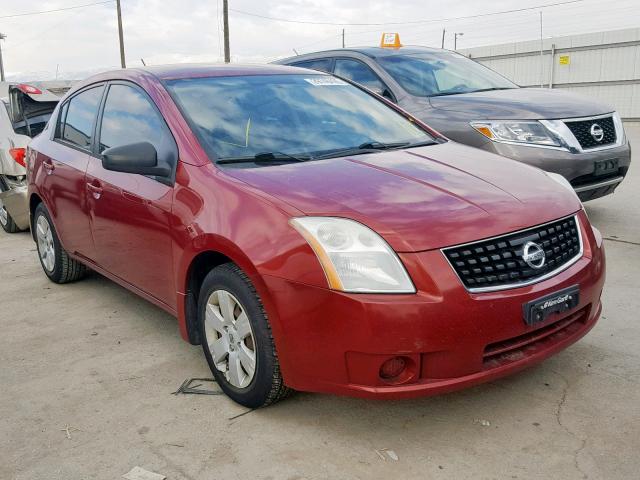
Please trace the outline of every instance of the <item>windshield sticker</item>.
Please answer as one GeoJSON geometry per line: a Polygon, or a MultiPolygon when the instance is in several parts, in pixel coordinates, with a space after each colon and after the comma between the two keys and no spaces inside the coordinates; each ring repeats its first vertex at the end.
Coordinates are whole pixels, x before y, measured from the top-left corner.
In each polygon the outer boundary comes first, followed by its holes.
{"type": "Polygon", "coordinates": [[[338,78],[333,77],[329,76],[322,76],[324,77],[305,78],[304,80],[311,84],[315,86],[325,86],[348,85],[348,83],[338,78]]]}

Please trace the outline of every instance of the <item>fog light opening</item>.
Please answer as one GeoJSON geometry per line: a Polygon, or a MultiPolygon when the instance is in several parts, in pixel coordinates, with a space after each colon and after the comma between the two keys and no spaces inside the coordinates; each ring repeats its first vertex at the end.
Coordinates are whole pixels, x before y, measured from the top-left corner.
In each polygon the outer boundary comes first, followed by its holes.
{"type": "Polygon", "coordinates": [[[405,371],[407,367],[407,362],[405,357],[397,356],[398,357],[393,357],[385,361],[381,366],[379,371],[379,375],[383,380],[390,381],[398,379],[405,371]]]}

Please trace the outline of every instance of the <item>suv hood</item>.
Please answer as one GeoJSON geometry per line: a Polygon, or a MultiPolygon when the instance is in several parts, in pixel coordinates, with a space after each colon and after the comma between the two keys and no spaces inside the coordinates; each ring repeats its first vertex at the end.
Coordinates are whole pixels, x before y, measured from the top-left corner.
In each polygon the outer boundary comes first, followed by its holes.
{"type": "Polygon", "coordinates": [[[593,116],[612,112],[614,109],[606,105],[594,102],[585,97],[558,90],[538,88],[515,88],[513,89],[501,90],[434,97],[428,99],[433,108],[469,114],[469,120],[500,119],[558,119],[593,116]]]}
{"type": "Polygon", "coordinates": [[[576,195],[550,178],[541,170],[486,152],[451,142],[440,145],[302,163],[244,169],[226,168],[225,173],[285,202],[308,215],[345,217],[359,221],[380,233],[397,252],[422,251],[460,244],[517,230],[554,220],[578,211],[581,205],[576,195]]]}

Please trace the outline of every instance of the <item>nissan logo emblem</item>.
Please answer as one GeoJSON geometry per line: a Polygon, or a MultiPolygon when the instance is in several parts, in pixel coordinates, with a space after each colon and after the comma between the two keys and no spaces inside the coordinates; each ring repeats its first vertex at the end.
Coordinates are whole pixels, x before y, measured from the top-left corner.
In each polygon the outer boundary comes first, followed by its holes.
{"type": "Polygon", "coordinates": [[[546,257],[545,253],[542,247],[538,244],[530,241],[525,244],[523,250],[522,259],[531,267],[535,269],[540,269],[545,265],[546,257]]]}
{"type": "Polygon", "coordinates": [[[595,123],[591,126],[590,131],[590,133],[594,140],[598,142],[602,141],[604,137],[604,132],[602,128],[599,124],[595,123]]]}

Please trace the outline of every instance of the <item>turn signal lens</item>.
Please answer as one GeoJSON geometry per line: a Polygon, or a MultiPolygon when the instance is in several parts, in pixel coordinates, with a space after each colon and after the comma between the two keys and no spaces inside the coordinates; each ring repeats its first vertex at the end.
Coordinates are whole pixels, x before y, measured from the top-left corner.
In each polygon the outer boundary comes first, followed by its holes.
{"type": "Polygon", "coordinates": [[[494,138],[493,132],[491,130],[488,126],[476,125],[478,126],[474,126],[474,127],[477,131],[490,139],[494,138]]]}
{"type": "Polygon", "coordinates": [[[15,161],[15,162],[24,167],[26,167],[25,157],[26,149],[24,148],[11,148],[13,149],[9,149],[9,152],[12,157],[15,161]]]}

